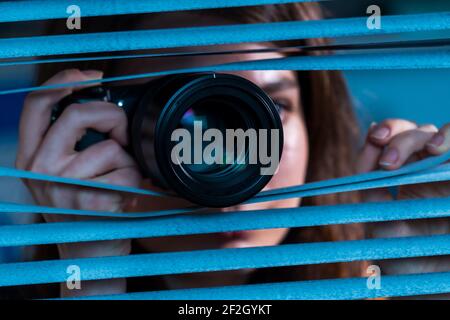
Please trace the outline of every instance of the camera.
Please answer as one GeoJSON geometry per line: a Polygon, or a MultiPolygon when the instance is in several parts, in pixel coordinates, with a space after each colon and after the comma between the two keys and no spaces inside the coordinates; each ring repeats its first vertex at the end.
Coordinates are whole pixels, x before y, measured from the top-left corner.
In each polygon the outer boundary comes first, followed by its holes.
{"type": "MultiPolygon", "coordinates": [[[[75,103],[85,103],[91,101],[103,101],[112,103],[123,109],[127,116],[130,145],[126,149],[135,159],[144,177],[150,178],[157,186],[170,190],[198,205],[209,207],[225,207],[235,205],[249,199],[265,187],[275,172],[281,158],[283,143],[283,132],[278,107],[264,91],[252,82],[236,75],[216,73],[191,73],[160,77],[143,84],[115,86],[100,86],[83,89],[63,99],[53,108],[52,123],[63,113],[65,108],[75,103]],[[274,161],[268,171],[268,156],[274,161]],[[258,158],[258,152],[264,156],[258,158]]],[[[80,152],[92,145],[108,138],[107,134],[88,129],[86,133],[77,143],[75,149],[80,152]]]]}

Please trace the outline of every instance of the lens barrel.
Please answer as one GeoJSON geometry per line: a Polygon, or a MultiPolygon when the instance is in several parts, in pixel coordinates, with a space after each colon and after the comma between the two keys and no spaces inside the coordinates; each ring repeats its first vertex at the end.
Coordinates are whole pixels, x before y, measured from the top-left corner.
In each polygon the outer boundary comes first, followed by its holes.
{"type": "MultiPolygon", "coordinates": [[[[266,164],[261,163],[259,156],[250,153],[257,150],[249,148],[252,136],[248,136],[232,149],[228,149],[229,138],[227,134],[229,130],[245,132],[252,130],[257,133],[265,129],[269,134],[257,136],[258,151],[263,145],[269,153],[276,152],[280,161],[283,144],[283,130],[277,107],[267,94],[260,88],[251,82],[236,75],[211,73],[196,73],[167,76],[153,80],[143,85],[89,88],[63,100],[54,111],[54,121],[68,104],[84,102],[88,100],[101,100],[113,102],[124,109],[128,116],[131,147],[130,151],[140,166],[142,173],[160,186],[173,191],[192,202],[207,207],[226,207],[241,203],[250,198],[263,189],[271,179],[272,174],[261,174],[261,170],[266,164]],[[193,155],[200,155],[194,148],[200,148],[202,157],[204,148],[214,140],[210,137],[205,140],[205,133],[211,128],[225,139],[215,146],[222,145],[224,162],[205,164],[204,158],[190,163],[174,161],[173,150],[181,142],[173,137],[174,131],[179,129],[190,133],[192,150],[182,150],[193,155]],[[270,134],[271,130],[279,130],[278,140],[274,151],[270,134]],[[227,158],[231,154],[236,157],[231,161],[227,158]],[[257,158],[256,163],[248,160],[257,158]]],[[[82,149],[105,138],[101,134],[90,131],[79,143],[77,148],[82,149]]]]}

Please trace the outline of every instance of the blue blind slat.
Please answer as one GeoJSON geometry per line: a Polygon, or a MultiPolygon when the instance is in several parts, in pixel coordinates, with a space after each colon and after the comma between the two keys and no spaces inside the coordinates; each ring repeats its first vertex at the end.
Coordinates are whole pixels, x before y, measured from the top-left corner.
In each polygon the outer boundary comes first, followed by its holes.
{"type": "Polygon", "coordinates": [[[298,197],[307,197],[346,192],[372,189],[377,188],[382,188],[413,184],[446,181],[450,180],[450,165],[446,165],[443,165],[435,169],[431,169],[421,172],[389,177],[368,181],[357,182],[335,186],[325,187],[315,189],[301,190],[301,186],[299,187],[300,191],[284,192],[280,192],[275,194],[271,194],[252,198],[245,203],[254,203],[298,197]]]}
{"type": "MultiPolygon", "coordinates": [[[[326,187],[284,194],[272,195],[267,197],[250,199],[247,203],[262,202],[283,199],[312,196],[322,195],[343,192],[371,189],[383,187],[395,186],[422,183],[444,181],[450,180],[450,174],[449,165],[443,165],[442,168],[431,169],[424,172],[406,174],[398,176],[394,176],[371,181],[340,185],[333,187],[326,187]]],[[[141,212],[114,213],[106,212],[47,207],[43,206],[0,202],[0,212],[28,213],[43,214],[47,213],[52,214],[77,215],[102,217],[125,218],[141,218],[166,216],[184,213],[193,213],[202,208],[199,207],[183,208],[157,211],[141,212]]]]}
{"type": "Polygon", "coordinates": [[[121,239],[159,237],[234,231],[277,228],[304,227],[337,224],[376,222],[415,219],[426,219],[450,217],[450,198],[404,200],[398,201],[355,204],[346,204],[331,206],[318,206],[283,209],[262,210],[241,212],[226,212],[217,214],[183,215],[153,219],[89,221],[37,224],[0,226],[0,247],[35,245],[121,239]]]}
{"type": "Polygon", "coordinates": [[[116,191],[152,196],[162,196],[165,194],[158,192],[154,192],[149,190],[123,186],[107,184],[99,182],[88,180],[83,180],[64,177],[56,176],[52,176],[19,169],[4,167],[0,167],[0,177],[14,177],[33,180],[47,181],[66,184],[71,184],[84,187],[96,188],[106,190],[116,191]]]}
{"type": "Polygon", "coordinates": [[[105,211],[95,211],[71,209],[48,207],[36,205],[30,205],[4,202],[0,202],[0,212],[7,213],[16,213],[49,214],[72,215],[76,215],[97,217],[120,218],[145,218],[152,217],[167,216],[185,213],[193,213],[197,208],[182,208],[144,212],[115,213],[105,211]]]}
{"type": "Polygon", "coordinates": [[[380,170],[373,171],[356,175],[342,177],[309,183],[301,185],[276,189],[259,192],[258,197],[264,197],[269,195],[273,195],[281,193],[286,193],[302,191],[347,184],[352,184],[360,182],[366,182],[379,179],[408,174],[421,171],[425,173],[427,169],[432,169],[431,173],[438,169],[439,172],[450,170],[450,164],[445,164],[450,158],[450,151],[441,155],[429,157],[422,160],[406,164],[400,168],[394,171],[380,170]],[[442,165],[439,169],[436,166],[442,165]]]}
{"type": "Polygon", "coordinates": [[[59,260],[19,263],[0,264],[0,286],[6,286],[64,282],[68,279],[67,266],[76,265],[81,269],[81,281],[145,276],[190,273],[195,272],[203,272],[249,268],[258,268],[353,261],[362,260],[373,260],[425,256],[446,255],[450,254],[450,235],[437,235],[439,236],[397,238],[297,244],[236,249],[224,249],[132,255],[128,256],[59,260]]]}
{"type": "Polygon", "coordinates": [[[305,56],[253,61],[247,61],[215,65],[204,67],[171,70],[106,78],[99,80],[93,80],[43,86],[38,86],[0,91],[0,95],[21,93],[25,92],[63,88],[71,86],[76,86],[99,83],[106,83],[118,81],[140,79],[175,74],[194,72],[221,72],[259,70],[295,70],[299,71],[314,70],[374,70],[397,69],[417,69],[450,68],[450,49],[435,49],[433,50],[425,50],[406,52],[369,53],[365,54],[345,54],[325,56],[305,56]]]}
{"type": "MultiPolygon", "coordinates": [[[[344,185],[379,180],[384,178],[397,177],[418,172],[425,174],[441,173],[445,173],[450,170],[450,164],[443,164],[450,159],[450,152],[437,156],[433,156],[413,163],[407,164],[399,169],[391,171],[381,170],[360,174],[321,181],[308,183],[302,185],[276,189],[260,192],[256,197],[261,198],[269,196],[278,195],[281,193],[291,193],[344,185]]],[[[26,179],[59,183],[77,186],[95,188],[106,190],[117,191],[152,196],[160,196],[169,195],[158,192],[154,192],[146,189],[134,188],[123,186],[101,183],[94,181],[63,177],[39,173],[7,167],[0,167],[0,177],[9,177],[26,179]]],[[[423,180],[418,182],[424,182],[423,180]]]]}
{"type": "MultiPolygon", "coordinates": [[[[193,251],[82,259],[31,262],[0,265],[0,286],[63,282],[67,279],[66,266],[74,264],[80,266],[83,280],[92,280],[183,273],[327,263],[443,255],[450,255],[450,235],[284,245],[269,247],[193,251]]],[[[192,213],[193,208],[166,211],[115,215],[115,217],[132,217],[140,219],[76,222],[0,227],[0,246],[11,246],[149,237],[284,227],[301,227],[332,224],[446,217],[450,216],[450,198],[372,203],[213,214],[168,216],[181,213],[192,213]],[[149,220],[141,218],[163,215],[149,220]]],[[[366,17],[356,18],[169,29],[149,30],[0,39],[0,59],[7,59],[42,56],[199,46],[330,37],[374,35],[450,29],[450,12],[385,17],[382,30],[369,30],[366,25],[366,17]]],[[[403,276],[383,276],[381,290],[368,290],[365,279],[340,279],[215,288],[140,293],[94,298],[175,299],[347,299],[441,293],[450,292],[450,273],[437,273],[403,276]]],[[[184,69],[109,78],[101,82],[108,82],[187,72],[261,70],[333,70],[450,68],[450,48],[373,53],[345,54],[314,57],[301,57],[241,62],[197,68],[184,69]]],[[[393,172],[378,172],[261,193],[249,202],[256,202],[317,195],[397,185],[450,180],[449,164],[431,168],[448,160],[450,154],[431,158],[393,172]]],[[[183,0],[172,2],[158,0],[145,2],[136,0],[107,2],[80,0],[77,4],[81,6],[85,16],[112,15],[277,3],[286,3],[295,1],[245,0],[215,1],[183,0]]],[[[61,1],[0,1],[0,22],[6,22],[61,18],[66,17],[66,4],[61,1]]],[[[46,176],[3,168],[0,172],[3,176],[30,178],[154,196],[166,196],[144,190],[46,176]]],[[[93,212],[4,203],[0,203],[0,211],[93,215],[103,217],[114,216],[105,212],[93,212]]],[[[0,94],[59,88],[74,84],[27,88],[4,91],[0,94]]]]}
{"type": "Polygon", "coordinates": [[[373,35],[410,32],[446,30],[450,29],[450,12],[413,15],[383,16],[383,29],[370,30],[367,26],[367,17],[321,20],[249,24],[151,30],[128,31],[50,36],[44,36],[0,39],[0,58],[18,58],[38,56],[85,53],[125,51],[132,50],[169,48],[191,46],[199,46],[287,40],[326,37],[333,37],[373,35]]]}
{"type": "Polygon", "coordinates": [[[281,4],[297,2],[303,2],[322,1],[320,0],[215,0],[178,0],[174,1],[160,0],[143,1],[141,0],[77,0],[76,2],[59,0],[33,0],[31,1],[8,1],[0,2],[0,22],[13,22],[65,18],[70,15],[66,13],[66,8],[71,5],[75,4],[80,7],[82,16],[84,17],[116,15],[150,13],[187,10],[219,8],[274,4],[281,4]]]}
{"type": "Polygon", "coordinates": [[[84,299],[125,300],[129,299],[138,300],[251,300],[288,300],[292,299],[309,300],[338,300],[365,299],[385,297],[396,297],[450,293],[450,271],[442,273],[434,273],[388,276],[382,276],[381,289],[367,289],[367,278],[356,278],[276,283],[196,289],[172,290],[123,294],[106,296],[98,296],[75,298],[73,299],[84,299]]]}

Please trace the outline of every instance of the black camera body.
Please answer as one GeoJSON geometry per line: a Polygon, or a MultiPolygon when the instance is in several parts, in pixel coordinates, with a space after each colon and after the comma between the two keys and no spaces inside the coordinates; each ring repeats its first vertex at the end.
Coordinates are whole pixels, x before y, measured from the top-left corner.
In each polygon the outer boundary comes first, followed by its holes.
{"type": "MultiPolygon", "coordinates": [[[[196,118],[202,119],[203,123],[212,124],[224,132],[228,128],[280,130],[279,147],[277,151],[281,159],[283,140],[282,126],[277,107],[267,94],[253,83],[236,75],[211,73],[191,73],[166,76],[152,80],[144,84],[120,86],[99,86],[81,90],[65,98],[53,108],[52,123],[63,113],[65,108],[75,103],[85,103],[91,101],[103,101],[112,103],[123,109],[128,117],[130,144],[127,151],[135,158],[144,176],[149,178],[160,187],[173,191],[192,202],[207,207],[227,207],[243,202],[258,193],[271,180],[271,175],[260,175],[261,163],[254,164],[188,165],[173,162],[172,151],[177,142],[172,140],[172,134],[176,129],[183,128],[192,132],[192,126],[196,118]]],[[[89,129],[75,147],[78,152],[92,145],[108,138],[106,134],[89,129]]],[[[266,142],[270,150],[270,141],[266,142]]],[[[248,153],[243,156],[249,158],[248,153]]]]}

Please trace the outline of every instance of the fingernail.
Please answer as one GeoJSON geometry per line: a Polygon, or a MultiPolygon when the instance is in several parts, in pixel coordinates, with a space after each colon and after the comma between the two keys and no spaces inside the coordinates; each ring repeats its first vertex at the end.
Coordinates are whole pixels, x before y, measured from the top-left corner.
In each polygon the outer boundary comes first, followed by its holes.
{"type": "Polygon", "coordinates": [[[374,139],[382,140],[388,137],[390,133],[390,129],[386,127],[383,126],[376,129],[371,133],[371,137],[376,138],[374,139]]]}
{"type": "Polygon", "coordinates": [[[399,159],[399,155],[398,151],[394,148],[388,148],[384,153],[381,158],[379,162],[380,165],[387,166],[395,164],[398,160],[399,159]]]}
{"type": "Polygon", "coordinates": [[[98,70],[84,70],[86,71],[82,71],[84,75],[90,78],[96,79],[104,77],[103,76],[103,72],[98,70]]]}
{"type": "Polygon", "coordinates": [[[434,136],[427,144],[429,146],[437,148],[441,146],[444,142],[445,141],[445,137],[441,134],[439,133],[435,135],[434,136]]]}

